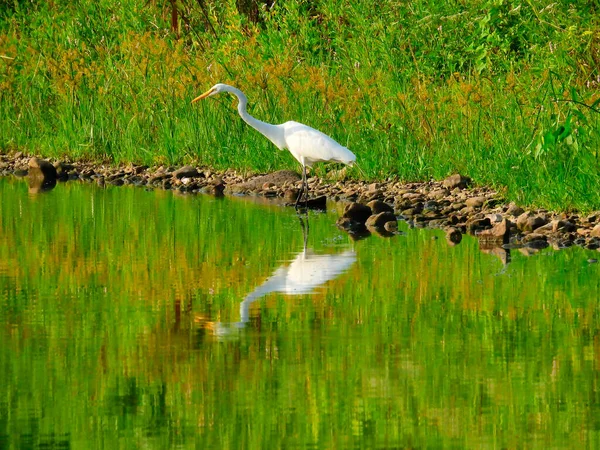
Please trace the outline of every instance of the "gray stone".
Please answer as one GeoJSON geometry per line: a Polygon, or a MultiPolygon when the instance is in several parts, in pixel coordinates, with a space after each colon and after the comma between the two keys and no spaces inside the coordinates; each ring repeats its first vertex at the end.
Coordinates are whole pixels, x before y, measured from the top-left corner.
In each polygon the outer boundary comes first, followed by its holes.
{"type": "Polygon", "coordinates": [[[443,186],[449,189],[456,189],[454,188],[464,189],[469,186],[471,182],[470,178],[459,174],[455,174],[448,177],[441,182],[443,186]]]}
{"type": "Polygon", "coordinates": [[[225,189],[225,185],[223,181],[220,177],[215,177],[209,185],[205,188],[205,192],[206,192],[217,197],[223,196],[223,192],[225,189]]]}
{"type": "Polygon", "coordinates": [[[367,202],[367,206],[371,208],[372,214],[378,214],[382,212],[388,212],[393,213],[394,209],[388,204],[382,201],[378,200],[374,200],[368,203],[367,202]]]}
{"type": "Polygon", "coordinates": [[[398,229],[398,225],[397,221],[389,221],[384,224],[384,229],[389,232],[396,232],[398,229]]]}
{"type": "Polygon", "coordinates": [[[520,207],[513,203],[511,203],[508,207],[506,211],[506,213],[512,216],[517,217],[524,213],[524,208],[520,207]]]}
{"type": "Polygon", "coordinates": [[[475,197],[467,198],[465,201],[465,205],[468,207],[477,208],[481,208],[485,202],[486,198],[481,196],[477,196],[479,197],[475,197]]]}
{"type": "Polygon", "coordinates": [[[436,189],[430,192],[429,191],[428,197],[433,199],[438,200],[445,198],[449,193],[448,189],[439,188],[441,189],[436,189]]]}
{"type": "Polygon", "coordinates": [[[569,232],[576,231],[577,227],[577,226],[570,222],[565,220],[553,220],[550,224],[552,228],[552,232],[556,233],[557,232],[569,232]]]}
{"type": "Polygon", "coordinates": [[[549,222],[544,216],[538,215],[528,211],[521,214],[517,219],[517,227],[521,232],[527,231],[531,232],[544,225],[549,222]]]}
{"type": "Polygon", "coordinates": [[[380,212],[382,213],[371,215],[366,221],[366,226],[373,228],[383,228],[387,222],[397,222],[396,216],[390,212],[380,212]]]}
{"type": "Polygon", "coordinates": [[[467,230],[469,234],[473,235],[487,229],[491,228],[492,226],[491,222],[489,218],[472,218],[467,221],[466,226],[467,230]]]}
{"type": "Polygon", "coordinates": [[[187,178],[194,178],[202,176],[195,167],[188,165],[187,165],[175,170],[172,174],[172,176],[178,179],[187,178]]]}
{"type": "Polygon", "coordinates": [[[345,217],[364,224],[371,215],[372,213],[371,209],[369,206],[359,203],[351,203],[345,207],[343,217],[345,217]]]}
{"type": "Polygon", "coordinates": [[[298,196],[300,193],[300,189],[293,188],[289,188],[284,191],[283,197],[285,201],[289,203],[293,203],[297,201],[298,196]]]}
{"type": "Polygon", "coordinates": [[[600,238],[596,237],[592,237],[586,244],[585,248],[589,250],[595,250],[599,248],[600,248],[600,238]]]}
{"type": "Polygon", "coordinates": [[[449,245],[456,245],[460,243],[462,239],[462,233],[456,228],[450,228],[446,230],[446,239],[449,245]]]}
{"type": "Polygon", "coordinates": [[[47,180],[54,180],[57,176],[57,172],[55,167],[49,162],[38,158],[34,157],[30,159],[28,164],[29,168],[28,172],[29,176],[35,177],[39,177],[43,178],[47,180]]]}
{"type": "Polygon", "coordinates": [[[58,177],[63,177],[68,176],[69,172],[73,171],[76,167],[74,165],[63,162],[57,162],[54,166],[56,170],[57,176],[58,177]]]}
{"type": "Polygon", "coordinates": [[[495,223],[494,224],[491,229],[487,229],[480,232],[478,236],[480,240],[488,240],[508,242],[510,231],[510,223],[507,219],[503,218],[502,221],[495,223]]]}
{"type": "Polygon", "coordinates": [[[530,233],[526,235],[521,239],[521,243],[525,244],[536,241],[542,241],[547,242],[547,236],[539,233],[530,233]]]}
{"type": "Polygon", "coordinates": [[[282,186],[286,183],[290,184],[294,184],[300,180],[301,180],[301,176],[296,172],[288,170],[281,170],[268,174],[255,177],[245,182],[236,184],[232,186],[234,191],[260,191],[266,183],[271,183],[275,186],[282,186]]]}

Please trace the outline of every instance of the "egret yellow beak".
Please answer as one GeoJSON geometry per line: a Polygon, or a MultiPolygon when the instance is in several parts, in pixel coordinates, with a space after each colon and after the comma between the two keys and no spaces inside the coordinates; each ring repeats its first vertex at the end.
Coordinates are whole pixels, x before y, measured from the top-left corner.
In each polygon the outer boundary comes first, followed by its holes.
{"type": "Polygon", "coordinates": [[[210,90],[204,93],[191,101],[192,104],[198,101],[207,97],[213,93],[214,89],[215,88],[211,88],[210,90]]]}

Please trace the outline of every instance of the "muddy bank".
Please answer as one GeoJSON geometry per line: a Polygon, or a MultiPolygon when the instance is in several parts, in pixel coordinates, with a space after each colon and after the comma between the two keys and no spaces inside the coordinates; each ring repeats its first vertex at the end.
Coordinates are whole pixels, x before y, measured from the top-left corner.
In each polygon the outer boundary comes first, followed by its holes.
{"type": "MultiPolygon", "coordinates": [[[[393,181],[371,183],[351,180],[329,182],[313,177],[309,179],[310,192],[315,206],[323,206],[326,199],[346,203],[344,215],[337,222],[338,226],[357,239],[373,233],[389,237],[397,233],[397,220],[404,220],[411,226],[444,229],[449,245],[457,245],[465,233],[479,238],[481,249],[495,253],[503,260],[503,253],[516,248],[528,254],[550,246],[559,249],[577,245],[592,250],[600,249],[600,211],[591,214],[563,213],[542,210],[526,210],[517,205],[506,202],[496,191],[483,187],[474,187],[469,178],[456,174],[440,182],[404,183],[393,181]]],[[[255,195],[274,198],[291,205],[295,202],[301,183],[299,174],[292,171],[280,171],[269,174],[246,177],[233,170],[219,171],[192,166],[176,167],[150,167],[135,165],[115,167],[88,163],[38,159],[17,153],[0,156],[0,175],[7,176],[27,177],[31,192],[39,192],[53,188],[57,182],[81,181],[103,185],[132,185],[153,189],[168,189],[190,194],[203,193],[213,195],[255,195]]]]}

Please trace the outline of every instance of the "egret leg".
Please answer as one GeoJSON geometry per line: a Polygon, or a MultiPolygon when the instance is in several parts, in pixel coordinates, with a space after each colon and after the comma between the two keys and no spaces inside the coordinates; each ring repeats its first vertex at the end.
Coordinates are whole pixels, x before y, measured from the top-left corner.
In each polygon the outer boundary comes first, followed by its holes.
{"type": "Polygon", "coordinates": [[[297,210],[299,206],[300,200],[302,197],[306,197],[305,204],[308,200],[308,187],[307,180],[306,167],[307,166],[303,165],[302,184],[301,190],[299,194],[298,195],[295,205],[295,209],[297,210]]]}
{"type": "Polygon", "coordinates": [[[306,166],[305,164],[303,174],[304,182],[303,184],[305,189],[304,194],[305,207],[307,207],[309,198],[309,186],[307,180],[307,171],[306,166]]]}

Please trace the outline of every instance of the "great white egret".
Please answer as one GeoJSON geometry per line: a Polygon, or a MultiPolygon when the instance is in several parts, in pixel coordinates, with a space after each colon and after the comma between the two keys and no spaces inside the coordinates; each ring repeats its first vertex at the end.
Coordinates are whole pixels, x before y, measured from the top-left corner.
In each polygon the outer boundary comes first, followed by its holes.
{"type": "Polygon", "coordinates": [[[308,200],[307,167],[312,167],[313,163],[330,161],[343,163],[347,165],[353,165],[357,158],[351,151],[320,131],[308,126],[294,121],[290,121],[277,125],[270,124],[259,120],[251,116],[247,111],[247,98],[243,92],[232,86],[220,83],[215,85],[206,92],[194,99],[191,103],[224,92],[231,93],[239,99],[238,111],[242,119],[249,125],[265,136],[281,150],[286,149],[299,161],[303,168],[302,177],[302,188],[295,205],[297,210],[302,195],[308,200]]]}

